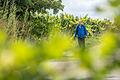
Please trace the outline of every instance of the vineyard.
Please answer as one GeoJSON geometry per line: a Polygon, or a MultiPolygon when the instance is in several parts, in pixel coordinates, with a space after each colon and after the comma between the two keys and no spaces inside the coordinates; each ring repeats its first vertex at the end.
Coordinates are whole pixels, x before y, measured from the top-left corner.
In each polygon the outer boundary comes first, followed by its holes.
{"type": "MultiPolygon", "coordinates": [[[[56,27],[63,32],[67,32],[71,34],[72,35],[73,35],[77,25],[78,25],[80,18],[76,17],[72,16],[74,15],[65,14],[61,14],[58,16],[51,16],[47,14],[35,14],[37,15],[33,16],[33,21],[32,21],[33,23],[31,32],[37,36],[38,37],[40,37],[40,35],[46,36],[47,34],[50,30],[51,29],[56,27]],[[41,21],[42,25],[40,23],[41,21]],[[35,24],[37,25],[34,25],[35,24]],[[40,31],[41,30],[43,31],[40,31]]],[[[109,29],[112,24],[113,23],[109,20],[106,19],[102,20],[89,18],[86,14],[86,16],[82,18],[83,21],[85,25],[86,26],[89,33],[89,36],[94,36],[92,35],[97,34],[101,33],[101,32],[106,30],[109,29]]]]}
{"type": "Polygon", "coordinates": [[[108,1],[108,2],[112,8],[113,6],[118,13],[114,16],[114,20],[104,19],[99,19],[93,18],[88,15],[81,17],[75,16],[71,14],[63,13],[57,14],[59,11],[64,9],[64,5],[62,4],[62,0],[7,0],[0,0],[0,80],[104,80],[115,70],[120,71],[120,36],[119,38],[120,30],[120,21],[119,8],[120,2],[117,0],[112,1],[112,0],[108,1]],[[88,36],[85,43],[86,47],[84,50],[79,47],[77,40],[74,37],[75,30],[81,18],[88,32],[88,36]],[[49,10],[53,10],[53,14],[49,14],[49,10]]]}

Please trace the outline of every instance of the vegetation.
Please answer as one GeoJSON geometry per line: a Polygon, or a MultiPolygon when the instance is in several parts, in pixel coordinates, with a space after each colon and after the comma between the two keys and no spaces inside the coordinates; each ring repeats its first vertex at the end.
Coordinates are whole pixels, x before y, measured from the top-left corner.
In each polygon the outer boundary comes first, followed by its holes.
{"type": "Polygon", "coordinates": [[[26,11],[28,15],[26,16],[29,17],[30,17],[30,12],[36,12],[37,11],[38,12],[45,13],[49,12],[46,10],[49,9],[47,10],[53,9],[54,13],[57,13],[59,10],[63,10],[64,5],[63,7],[62,2],[61,0],[56,0],[58,1],[54,0],[1,0],[0,3],[0,5],[1,9],[0,9],[2,14],[7,14],[7,17],[9,17],[11,13],[12,9],[14,9],[15,6],[15,10],[16,16],[17,17],[21,19],[23,19],[25,16],[26,11]]]}
{"type": "Polygon", "coordinates": [[[57,13],[59,10],[63,10],[62,0],[0,0],[0,66],[0,80],[77,80],[75,79],[83,80],[83,78],[88,78],[88,77],[92,80],[103,80],[115,69],[120,68],[120,61],[119,57],[120,49],[120,38],[118,37],[120,33],[119,30],[120,26],[119,21],[120,21],[119,14],[119,7],[118,0],[112,0],[108,3],[115,7],[118,12],[115,17],[113,22],[109,20],[105,19],[103,20],[97,19],[93,19],[88,16],[87,15],[81,18],[83,21],[89,33],[86,44],[87,46],[85,50],[80,49],[77,45],[76,40],[73,39],[74,32],[80,18],[69,14],[51,15],[48,10],[53,10],[53,13],[57,13]],[[75,71],[79,72],[79,69],[81,75],[75,74],[73,73],[77,73],[75,71]],[[82,71],[86,73],[85,77],[81,76],[83,74],[82,71]],[[77,66],[77,71],[76,68],[76,67],[73,66],[77,66]]]}
{"type": "MultiPolygon", "coordinates": [[[[60,14],[60,16],[53,16],[46,14],[38,14],[34,15],[34,16],[32,20],[32,24],[31,28],[32,26],[31,30],[32,34],[38,37],[44,36],[48,35],[51,29],[56,27],[59,28],[62,32],[66,32],[71,34],[69,35],[73,35],[76,27],[78,23],[80,18],[76,17],[72,16],[74,15],[64,14],[60,14]]],[[[93,19],[89,18],[86,14],[86,16],[82,18],[84,22],[84,23],[86,26],[89,33],[89,36],[93,36],[95,33],[95,35],[99,34],[107,29],[112,25],[111,21],[110,21],[106,19],[105,20],[93,19]]]]}

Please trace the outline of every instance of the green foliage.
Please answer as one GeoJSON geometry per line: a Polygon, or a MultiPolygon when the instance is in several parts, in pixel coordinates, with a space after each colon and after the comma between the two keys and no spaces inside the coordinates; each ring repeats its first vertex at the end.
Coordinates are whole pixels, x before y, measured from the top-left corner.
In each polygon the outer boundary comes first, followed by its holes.
{"type": "MultiPolygon", "coordinates": [[[[120,19],[119,17],[119,13],[114,19],[114,23],[113,23],[109,20],[106,19],[102,20],[89,18],[86,14],[82,19],[89,33],[89,37],[90,36],[98,35],[94,38],[97,38],[97,42],[92,46],[88,47],[84,50],[82,50],[78,47],[77,46],[76,41],[71,38],[78,23],[79,19],[78,17],[74,17],[73,15],[65,14],[60,14],[59,16],[55,15],[50,15],[47,13],[47,9],[51,10],[52,8],[54,11],[54,13],[57,13],[58,11],[63,9],[63,5],[61,4],[61,0],[0,0],[0,19],[1,17],[0,24],[0,76],[0,80],[71,80],[82,79],[83,76],[78,76],[74,75],[75,71],[79,72],[80,69],[80,73],[76,73],[83,75],[82,70],[87,72],[88,75],[85,77],[90,77],[90,79],[95,80],[104,80],[104,79],[113,69],[120,68],[120,61],[119,57],[120,53],[120,38],[118,37],[120,33],[113,33],[119,30],[120,25],[119,24],[120,19]],[[73,70],[74,66],[78,66],[78,70],[73,70]],[[57,65],[55,64],[60,62],[60,61],[64,63],[62,65],[61,62],[58,66],[54,66],[57,65]],[[36,38],[35,44],[31,39],[32,36],[35,40],[36,38]],[[69,63],[73,61],[77,62],[75,65],[71,63],[69,63]],[[113,32],[109,32],[108,29],[113,29],[113,32]],[[116,30],[114,30],[114,25],[116,30]],[[30,42],[28,41],[31,40],[30,42]]],[[[112,0],[112,4],[116,6],[119,6],[119,1],[115,0],[112,0]]],[[[90,42],[93,44],[93,40],[94,36],[88,39],[88,40],[92,39],[90,42]]]]}
{"type": "MultiPolygon", "coordinates": [[[[66,32],[70,34],[72,36],[74,34],[76,27],[77,26],[79,22],[79,18],[72,16],[74,15],[65,14],[61,14],[58,16],[54,16],[47,14],[35,13],[37,14],[32,14],[33,18],[31,24],[31,31],[32,35],[33,35],[39,38],[41,37],[45,37],[49,35],[49,33],[54,27],[58,27],[62,32],[66,32]]],[[[106,31],[112,24],[110,20],[105,19],[103,20],[89,18],[86,14],[86,16],[82,18],[85,25],[86,26],[89,33],[89,36],[92,36],[97,35],[103,32],[104,31],[106,31]]]]}
{"type": "MultiPolygon", "coordinates": [[[[45,0],[41,1],[23,0],[24,1],[20,0],[14,1],[15,0],[10,1],[4,0],[6,1],[1,1],[1,12],[2,20],[6,19],[8,20],[4,21],[8,23],[6,27],[6,32],[10,35],[14,35],[13,38],[23,38],[21,39],[29,38],[27,39],[34,38],[41,38],[46,37],[48,36],[50,31],[55,27],[59,27],[59,29],[63,32],[65,32],[70,33],[71,37],[73,35],[76,27],[78,23],[79,19],[78,17],[74,17],[73,15],[65,14],[61,14],[58,16],[51,15],[47,13],[47,9],[53,9],[57,11],[63,8],[61,2],[62,1],[57,1],[45,0]],[[2,4],[4,3],[5,5],[2,4]],[[39,5],[36,5],[37,4],[39,5]],[[12,27],[13,26],[15,27],[12,27]]],[[[82,18],[84,22],[85,26],[86,26],[89,33],[89,36],[93,36],[94,34],[96,35],[107,29],[110,25],[111,27],[111,22],[109,20],[105,20],[93,19],[89,18],[86,14],[86,16],[82,18]]]]}
{"type": "MultiPolygon", "coordinates": [[[[42,63],[46,63],[46,61],[53,59],[58,59],[63,57],[63,53],[67,50],[71,48],[73,46],[70,46],[72,40],[70,41],[68,36],[62,35],[60,34],[62,33],[55,32],[51,35],[47,41],[41,41],[39,45],[37,44],[32,45],[31,43],[26,42],[19,40],[13,42],[6,40],[5,33],[1,32],[0,35],[0,53],[0,75],[0,80],[23,80],[21,79],[30,80],[34,80],[32,79],[39,80],[47,80],[45,79],[51,75],[48,75],[48,71],[45,70],[41,67],[45,65],[42,63]],[[53,35],[58,34],[55,36],[53,35]],[[61,40],[58,39],[61,38],[61,40]],[[55,42],[57,43],[54,43],[55,42]],[[4,46],[5,45],[7,46],[4,46]]],[[[52,73],[51,71],[50,73],[52,73]]]]}
{"type": "MultiPolygon", "coordinates": [[[[93,80],[103,80],[109,72],[116,68],[116,64],[118,68],[119,66],[120,68],[120,62],[119,58],[114,56],[114,59],[113,56],[114,54],[119,55],[117,52],[119,51],[120,45],[119,47],[120,41],[120,40],[117,34],[111,33],[113,32],[105,33],[101,38],[101,42],[96,44],[98,44],[98,45],[88,48],[85,50],[81,50],[75,46],[73,39],[70,38],[70,35],[68,35],[64,33],[59,32],[59,30],[58,28],[54,28],[50,34],[47,40],[42,40],[36,44],[35,44],[20,40],[11,41],[7,40],[7,36],[5,33],[1,32],[0,33],[0,73],[1,74],[0,77],[1,80],[24,80],[22,79],[29,80],[34,80],[32,79],[39,80],[43,80],[50,79],[54,80],[65,79],[69,80],[70,76],[66,77],[62,76],[62,74],[66,75],[68,74],[63,72],[66,70],[62,69],[64,70],[59,73],[59,70],[56,70],[57,67],[62,67],[62,65],[60,64],[61,66],[53,66],[55,65],[54,60],[59,60],[58,62],[62,60],[63,58],[66,62],[67,65],[67,60],[69,63],[69,60],[75,60],[80,61],[80,65],[78,62],[77,64],[79,68],[77,69],[86,69],[89,75],[92,79],[93,80]],[[72,54],[71,59],[68,58],[70,57],[65,57],[66,54],[68,54],[68,55],[72,54]],[[53,64],[52,62],[53,60],[53,64]]],[[[72,76],[72,78],[76,79],[76,76],[72,76]]],[[[71,65],[75,65],[73,64],[71,63],[71,65]]],[[[69,68],[68,66],[65,68],[69,68]]],[[[82,78],[80,77],[79,77],[80,79],[82,78]]]]}
{"type": "Polygon", "coordinates": [[[110,5],[114,7],[119,7],[120,5],[120,1],[118,0],[109,0],[110,5]]]}
{"type": "Polygon", "coordinates": [[[120,16],[118,15],[114,17],[114,25],[116,26],[117,30],[115,31],[119,31],[120,27],[120,22],[119,24],[120,20],[120,16]]]}
{"type": "Polygon", "coordinates": [[[13,7],[14,5],[16,8],[16,14],[17,18],[20,18],[18,19],[23,20],[24,17],[26,12],[28,12],[28,15],[30,19],[31,14],[30,16],[30,12],[36,12],[37,11],[38,12],[45,13],[49,12],[46,10],[53,10],[54,13],[58,13],[59,10],[63,10],[64,6],[62,5],[62,1],[60,0],[55,1],[57,0],[0,0],[0,8],[1,14],[7,14],[7,16],[8,18],[11,12],[11,10],[13,7]]]}

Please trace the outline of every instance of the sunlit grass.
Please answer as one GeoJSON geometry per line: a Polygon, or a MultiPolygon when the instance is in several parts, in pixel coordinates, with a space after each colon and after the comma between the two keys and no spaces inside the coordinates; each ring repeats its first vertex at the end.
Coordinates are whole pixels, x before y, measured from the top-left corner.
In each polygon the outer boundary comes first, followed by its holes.
{"type": "MultiPolygon", "coordinates": [[[[77,40],[74,40],[72,37],[65,33],[55,30],[57,31],[52,30],[55,32],[51,32],[50,36],[46,39],[40,40],[41,41],[36,44],[35,42],[33,46],[33,43],[32,43],[20,40],[12,41],[6,40],[7,38],[7,34],[6,36],[4,32],[0,32],[0,41],[2,42],[0,45],[3,45],[1,46],[0,59],[0,63],[1,67],[0,68],[0,72],[3,76],[8,77],[13,78],[11,77],[9,76],[15,74],[15,72],[9,72],[14,74],[12,74],[6,75],[5,73],[3,74],[2,71],[1,70],[6,70],[7,68],[7,72],[8,72],[12,70],[18,71],[21,76],[23,71],[24,71],[30,74],[24,74],[27,76],[33,75],[32,78],[36,78],[35,74],[41,75],[42,76],[38,78],[44,79],[45,77],[47,78],[58,79],[62,79],[62,75],[61,77],[59,71],[59,68],[57,73],[57,69],[55,65],[57,63],[53,62],[56,61],[58,64],[60,60],[61,61],[65,62],[65,64],[60,66],[63,67],[64,70],[65,66],[64,65],[68,64],[70,60],[71,61],[78,61],[78,63],[69,63],[71,64],[78,64],[76,65],[80,68],[78,69],[85,69],[86,74],[90,77],[91,76],[94,80],[98,78],[101,79],[103,78],[104,74],[108,73],[107,69],[108,65],[109,65],[109,68],[112,64],[111,62],[110,65],[108,60],[113,58],[110,57],[116,52],[119,47],[118,42],[119,44],[119,40],[117,36],[117,35],[111,32],[108,32],[102,35],[101,37],[96,39],[96,42],[99,38],[99,43],[92,45],[92,42],[94,42],[94,41],[90,42],[91,46],[86,47],[86,49],[84,50],[80,49],[78,45],[77,44],[77,40]],[[5,45],[1,44],[4,43],[5,45]]],[[[18,79],[22,79],[21,78],[17,73],[16,76],[14,78],[17,77],[18,79]]],[[[69,74],[66,71],[65,75],[69,74]]],[[[88,37],[86,40],[90,40],[88,37]]],[[[61,62],[58,66],[60,67],[59,65],[63,63],[61,62]]],[[[63,72],[61,68],[61,74],[63,72]]],[[[89,45],[88,43],[85,45],[89,45]]]]}

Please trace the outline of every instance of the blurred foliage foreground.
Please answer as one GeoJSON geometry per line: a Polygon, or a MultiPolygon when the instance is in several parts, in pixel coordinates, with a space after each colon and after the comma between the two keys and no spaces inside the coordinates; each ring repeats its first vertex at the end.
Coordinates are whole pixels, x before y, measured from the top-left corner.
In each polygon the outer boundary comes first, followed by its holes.
{"type": "MultiPolygon", "coordinates": [[[[120,67],[120,57],[119,59],[120,53],[120,39],[118,36],[118,32],[117,34],[110,32],[104,33],[104,34],[101,38],[101,42],[97,44],[94,47],[88,48],[84,50],[80,50],[79,47],[75,46],[75,42],[69,35],[58,32],[60,31],[55,30],[53,30],[57,32],[51,32],[47,40],[42,40],[39,42],[35,44],[34,43],[30,43],[27,41],[18,40],[12,41],[8,41],[8,37],[7,36],[4,32],[0,32],[0,80],[82,80],[83,76],[82,74],[85,72],[88,74],[84,77],[88,77],[92,79],[90,80],[104,80],[104,79],[113,69],[118,68],[120,67]],[[79,70],[75,70],[80,73],[76,74],[78,75],[74,75],[75,71],[73,68],[70,68],[70,62],[72,65],[71,61],[75,63],[79,70]]],[[[74,65],[71,66],[72,67],[74,67],[74,65]]]]}

